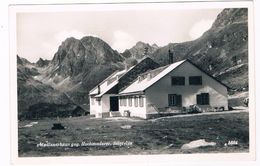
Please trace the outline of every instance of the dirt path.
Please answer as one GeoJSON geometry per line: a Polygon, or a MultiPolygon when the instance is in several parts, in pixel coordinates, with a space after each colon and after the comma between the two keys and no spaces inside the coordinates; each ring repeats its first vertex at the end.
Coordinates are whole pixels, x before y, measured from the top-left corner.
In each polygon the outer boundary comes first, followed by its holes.
{"type": "Polygon", "coordinates": [[[240,107],[242,108],[239,108],[239,110],[228,111],[220,112],[207,112],[196,114],[192,114],[178,115],[163,117],[158,118],[154,119],[147,120],[150,121],[156,121],[162,119],[174,118],[185,117],[201,116],[206,115],[222,114],[231,114],[235,113],[248,112],[248,108],[244,107],[240,107]]]}

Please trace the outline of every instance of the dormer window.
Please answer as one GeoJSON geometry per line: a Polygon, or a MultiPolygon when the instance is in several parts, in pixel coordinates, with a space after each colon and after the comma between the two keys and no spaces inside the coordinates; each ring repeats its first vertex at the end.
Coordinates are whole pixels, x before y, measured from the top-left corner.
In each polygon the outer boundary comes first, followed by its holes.
{"type": "Polygon", "coordinates": [[[140,76],[138,76],[138,82],[141,82],[142,81],[142,77],[140,76]]]}
{"type": "Polygon", "coordinates": [[[152,79],[152,74],[150,73],[149,72],[147,76],[148,80],[152,79]]]}

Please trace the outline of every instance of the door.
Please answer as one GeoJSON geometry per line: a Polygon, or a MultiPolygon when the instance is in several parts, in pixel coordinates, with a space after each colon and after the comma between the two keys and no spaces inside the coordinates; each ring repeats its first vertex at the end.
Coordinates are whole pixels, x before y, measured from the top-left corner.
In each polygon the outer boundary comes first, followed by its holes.
{"type": "Polygon", "coordinates": [[[110,99],[110,111],[119,111],[118,99],[119,98],[115,96],[111,96],[110,99]]]}

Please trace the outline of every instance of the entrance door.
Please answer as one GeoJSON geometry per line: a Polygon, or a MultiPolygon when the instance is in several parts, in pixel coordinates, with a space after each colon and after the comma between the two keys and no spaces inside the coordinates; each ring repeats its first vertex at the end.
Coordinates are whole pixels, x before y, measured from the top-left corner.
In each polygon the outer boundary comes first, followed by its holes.
{"type": "Polygon", "coordinates": [[[118,97],[113,96],[113,98],[111,95],[110,100],[110,111],[119,111],[119,106],[118,103],[119,105],[118,101],[118,97]]]}

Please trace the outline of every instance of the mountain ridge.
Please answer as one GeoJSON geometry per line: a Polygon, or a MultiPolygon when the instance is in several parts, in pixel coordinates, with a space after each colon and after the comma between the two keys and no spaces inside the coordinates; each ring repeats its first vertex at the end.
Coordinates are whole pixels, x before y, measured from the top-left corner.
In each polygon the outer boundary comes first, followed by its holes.
{"type": "Polygon", "coordinates": [[[217,17],[211,28],[202,35],[202,36],[195,40],[181,43],[170,43],[167,45],[156,50],[151,56],[154,60],[162,65],[168,64],[168,55],[169,49],[173,54],[173,60],[177,61],[185,59],[189,59],[204,70],[216,77],[231,87],[238,89],[248,88],[248,37],[247,14],[247,8],[233,8],[231,9],[224,9],[217,17]],[[234,71],[228,70],[233,68],[238,65],[242,65],[238,70],[234,71]],[[240,77],[244,77],[241,80],[240,77]]]}
{"type": "Polygon", "coordinates": [[[138,60],[142,59],[145,55],[149,55],[155,52],[159,47],[155,44],[150,45],[149,43],[141,42],[143,41],[138,41],[134,46],[129,49],[127,49],[122,53],[121,53],[123,57],[128,58],[133,58],[138,60]]]}
{"type": "Polygon", "coordinates": [[[136,65],[137,61],[147,56],[151,58],[162,66],[169,64],[169,50],[173,55],[173,61],[188,59],[211,75],[215,76],[216,78],[229,86],[239,90],[248,88],[248,38],[247,15],[247,9],[224,9],[217,17],[211,28],[196,40],[179,43],[170,43],[164,47],[159,47],[155,44],[151,45],[140,41],[135,44],[132,48],[127,49],[121,54],[114,50],[104,41],[96,37],[87,36],[80,39],[72,37],[68,38],[63,41],[50,61],[41,58],[35,63],[31,63],[27,60],[17,55],[18,91],[18,105],[19,111],[22,114],[28,110],[42,112],[42,106],[47,109],[64,110],[64,105],[68,104],[72,112],[74,109],[79,110],[83,109],[87,111],[89,106],[88,97],[88,92],[112,73],[117,70],[121,70],[126,66],[136,65]],[[42,100],[36,100],[33,98],[42,98],[42,100]],[[33,91],[34,97],[29,93],[33,91]]]}

